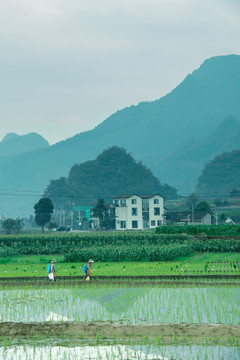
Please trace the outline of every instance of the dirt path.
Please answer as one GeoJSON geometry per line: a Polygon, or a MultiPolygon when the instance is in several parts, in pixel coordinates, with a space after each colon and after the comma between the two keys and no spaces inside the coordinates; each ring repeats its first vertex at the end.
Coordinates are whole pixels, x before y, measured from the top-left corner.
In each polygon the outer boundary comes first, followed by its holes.
{"type": "Polygon", "coordinates": [[[19,323],[7,322],[5,323],[0,323],[0,337],[24,337],[43,336],[50,337],[54,336],[79,337],[84,336],[85,339],[96,339],[97,335],[101,339],[111,339],[116,338],[122,340],[126,339],[149,338],[149,339],[158,338],[167,343],[172,342],[174,337],[175,342],[188,338],[198,343],[206,339],[210,342],[219,341],[227,343],[231,339],[240,339],[240,325],[206,324],[151,324],[131,325],[108,323],[85,323],[69,322],[53,323],[49,322],[37,323],[19,323]]]}

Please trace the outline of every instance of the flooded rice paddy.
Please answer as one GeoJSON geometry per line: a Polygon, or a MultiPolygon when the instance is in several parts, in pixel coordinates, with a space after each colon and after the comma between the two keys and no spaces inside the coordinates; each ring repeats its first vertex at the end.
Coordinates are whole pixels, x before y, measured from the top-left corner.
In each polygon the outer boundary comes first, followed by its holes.
{"type": "Polygon", "coordinates": [[[236,325],[240,325],[240,300],[238,287],[192,287],[188,288],[174,287],[142,287],[135,288],[114,286],[90,287],[81,288],[23,289],[0,290],[0,322],[36,322],[55,321],[96,322],[96,321],[135,324],[182,323],[215,324],[219,323],[236,325]]]}
{"type": "Polygon", "coordinates": [[[156,287],[152,285],[135,287],[131,285],[110,284],[99,286],[79,286],[75,284],[70,287],[58,286],[43,288],[39,284],[35,287],[13,288],[0,290],[0,359],[9,360],[15,359],[28,360],[56,359],[61,360],[95,360],[104,359],[125,360],[129,359],[164,360],[240,360],[239,336],[240,332],[240,299],[238,286],[198,286],[186,287],[165,285],[156,287]],[[44,337],[44,341],[33,340],[36,334],[44,337]],[[11,339],[9,343],[4,337],[11,339]],[[129,342],[130,338],[134,340],[129,342]]]}

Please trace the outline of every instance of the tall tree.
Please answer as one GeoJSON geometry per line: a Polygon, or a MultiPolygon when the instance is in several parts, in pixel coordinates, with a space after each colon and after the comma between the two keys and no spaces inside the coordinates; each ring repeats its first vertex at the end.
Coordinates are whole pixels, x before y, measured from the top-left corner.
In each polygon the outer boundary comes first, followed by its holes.
{"type": "Polygon", "coordinates": [[[209,203],[205,201],[201,201],[203,202],[199,202],[196,207],[195,210],[201,211],[205,211],[211,214],[212,213],[209,203]]]}
{"type": "Polygon", "coordinates": [[[94,217],[100,218],[99,219],[99,220],[103,220],[104,216],[105,218],[105,213],[106,209],[105,200],[103,199],[98,199],[97,202],[96,206],[93,209],[93,213],[94,217]]]}
{"type": "Polygon", "coordinates": [[[185,200],[185,205],[188,209],[192,209],[192,206],[194,206],[194,208],[199,200],[195,193],[191,193],[185,200]]]}
{"type": "Polygon", "coordinates": [[[41,198],[38,203],[37,202],[34,206],[35,216],[35,220],[36,224],[42,227],[42,231],[44,231],[44,228],[45,224],[49,223],[51,218],[51,214],[53,213],[54,207],[52,202],[50,198],[41,198]]]}
{"type": "Polygon", "coordinates": [[[20,219],[17,219],[15,220],[11,218],[8,218],[2,222],[2,227],[6,233],[7,234],[15,233],[19,233],[21,228],[20,219]]]}

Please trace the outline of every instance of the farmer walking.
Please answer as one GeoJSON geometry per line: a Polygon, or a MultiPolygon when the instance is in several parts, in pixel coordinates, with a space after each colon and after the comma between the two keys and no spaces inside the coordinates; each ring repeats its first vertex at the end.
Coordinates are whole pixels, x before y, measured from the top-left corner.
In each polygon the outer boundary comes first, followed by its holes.
{"type": "Polygon", "coordinates": [[[55,281],[56,281],[55,277],[56,277],[55,265],[56,261],[54,258],[51,263],[50,271],[49,275],[49,279],[55,281]]]}
{"type": "Polygon", "coordinates": [[[86,267],[85,278],[85,280],[92,280],[92,275],[91,277],[92,272],[91,270],[91,266],[94,261],[91,259],[90,259],[86,267]]]}

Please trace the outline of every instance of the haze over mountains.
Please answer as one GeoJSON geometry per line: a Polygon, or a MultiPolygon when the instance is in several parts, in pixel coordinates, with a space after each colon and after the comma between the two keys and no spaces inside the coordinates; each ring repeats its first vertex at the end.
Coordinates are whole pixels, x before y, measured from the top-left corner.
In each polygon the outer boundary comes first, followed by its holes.
{"type": "Polygon", "coordinates": [[[112,115],[91,131],[79,134],[71,138],[51,146],[26,153],[0,158],[0,178],[1,188],[11,190],[16,189],[24,191],[36,191],[36,197],[18,197],[18,201],[12,197],[0,197],[0,213],[15,216],[22,216],[32,213],[33,204],[37,201],[51,179],[57,179],[62,176],[66,176],[73,164],[95,159],[103,150],[115,145],[125,148],[137,161],[141,161],[153,171],[154,175],[158,176],[162,184],[166,182],[186,194],[194,189],[203,166],[216,154],[240,148],[235,133],[239,131],[240,107],[240,56],[235,55],[213,57],[207,60],[170,93],[156,101],[142,103],[121,110],[112,115]]]}
{"type": "Polygon", "coordinates": [[[40,135],[36,133],[31,133],[24,135],[21,136],[15,133],[9,133],[4,137],[0,143],[0,157],[11,155],[14,155],[27,152],[45,148],[49,146],[49,142],[45,139],[40,135]]]}
{"type": "Polygon", "coordinates": [[[216,156],[224,152],[228,152],[236,149],[240,149],[240,123],[236,118],[229,116],[216,127],[212,133],[205,138],[197,141],[193,139],[182,145],[173,153],[171,155],[155,166],[153,164],[151,167],[155,174],[165,173],[165,181],[178,188],[182,194],[187,194],[195,188],[197,179],[205,165],[216,156]]]}
{"type": "Polygon", "coordinates": [[[225,197],[227,198],[233,189],[240,190],[240,150],[236,150],[231,152],[221,154],[217,156],[206,165],[203,170],[197,184],[196,190],[200,195],[205,196],[225,197]]]}

